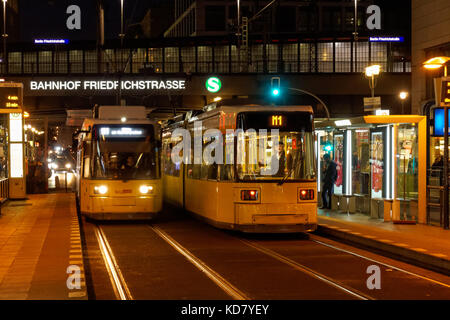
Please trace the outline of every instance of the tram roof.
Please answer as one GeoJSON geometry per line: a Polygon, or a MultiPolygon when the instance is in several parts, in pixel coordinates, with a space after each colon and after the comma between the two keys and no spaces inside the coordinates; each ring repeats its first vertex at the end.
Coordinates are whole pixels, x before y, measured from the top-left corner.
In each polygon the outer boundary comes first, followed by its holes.
{"type": "MultiPolygon", "coordinates": [[[[196,115],[197,119],[208,117],[217,113],[229,113],[252,112],[257,112],[272,111],[277,112],[281,111],[290,112],[304,112],[313,113],[313,110],[311,106],[289,105],[284,106],[264,105],[259,105],[247,104],[238,106],[234,105],[226,105],[210,106],[212,107],[206,106],[203,113],[196,115]]],[[[192,117],[190,120],[194,119],[196,117],[192,117]]]]}

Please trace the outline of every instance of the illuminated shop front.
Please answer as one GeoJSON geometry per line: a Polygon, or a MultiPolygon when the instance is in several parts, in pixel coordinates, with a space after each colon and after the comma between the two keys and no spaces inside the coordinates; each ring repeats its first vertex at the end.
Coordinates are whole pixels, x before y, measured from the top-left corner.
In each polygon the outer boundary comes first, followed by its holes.
{"type": "Polygon", "coordinates": [[[4,199],[6,198],[15,199],[21,199],[25,198],[25,174],[24,151],[24,126],[22,110],[22,105],[23,89],[22,84],[14,83],[0,83],[0,197],[4,199]]]}
{"type": "Polygon", "coordinates": [[[328,152],[337,166],[337,177],[334,187],[334,193],[332,201],[332,209],[352,213],[358,212],[387,221],[413,221],[426,224],[426,117],[413,115],[391,116],[369,116],[335,121],[331,120],[322,122],[316,124],[316,144],[318,159],[318,170],[323,176],[324,168],[323,155],[328,152]]]}

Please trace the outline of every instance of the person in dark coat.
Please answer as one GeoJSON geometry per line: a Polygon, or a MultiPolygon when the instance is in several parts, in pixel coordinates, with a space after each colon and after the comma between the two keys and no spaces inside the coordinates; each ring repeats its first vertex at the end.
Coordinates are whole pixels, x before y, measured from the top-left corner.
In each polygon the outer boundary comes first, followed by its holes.
{"type": "Polygon", "coordinates": [[[334,184],[337,178],[337,171],[336,166],[337,168],[336,162],[332,161],[329,154],[324,154],[323,158],[326,168],[324,173],[322,193],[322,205],[321,209],[331,209],[331,201],[334,188],[334,184]]]}

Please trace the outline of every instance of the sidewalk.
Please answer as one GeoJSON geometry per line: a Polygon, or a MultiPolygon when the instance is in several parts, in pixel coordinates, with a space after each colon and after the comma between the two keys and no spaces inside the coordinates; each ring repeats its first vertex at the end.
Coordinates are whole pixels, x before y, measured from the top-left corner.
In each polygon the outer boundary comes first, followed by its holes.
{"type": "Polygon", "coordinates": [[[403,225],[376,219],[371,219],[368,215],[342,213],[335,211],[318,209],[318,219],[319,225],[318,232],[347,241],[359,244],[389,254],[406,261],[423,267],[447,274],[450,274],[450,230],[444,230],[443,228],[419,224],[415,225],[403,225]]]}
{"type": "Polygon", "coordinates": [[[74,194],[58,193],[60,194],[48,194],[28,195],[28,200],[18,201],[9,201],[2,208],[0,218],[0,299],[28,300],[45,299],[60,300],[87,299],[84,276],[83,259],[80,237],[79,225],[76,210],[74,194]],[[69,290],[66,283],[69,276],[66,269],[72,265],[80,267],[81,288],[69,290]]]}

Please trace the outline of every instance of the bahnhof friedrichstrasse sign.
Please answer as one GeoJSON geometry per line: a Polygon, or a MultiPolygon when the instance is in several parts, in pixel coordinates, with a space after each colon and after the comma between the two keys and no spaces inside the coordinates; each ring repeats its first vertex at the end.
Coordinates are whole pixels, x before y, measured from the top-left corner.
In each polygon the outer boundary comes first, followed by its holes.
{"type": "Polygon", "coordinates": [[[39,81],[31,80],[29,83],[29,90],[34,91],[102,91],[123,90],[140,91],[181,90],[186,90],[186,80],[182,79],[168,79],[163,80],[157,79],[146,79],[144,80],[55,80],[37,80],[39,81]]]}

